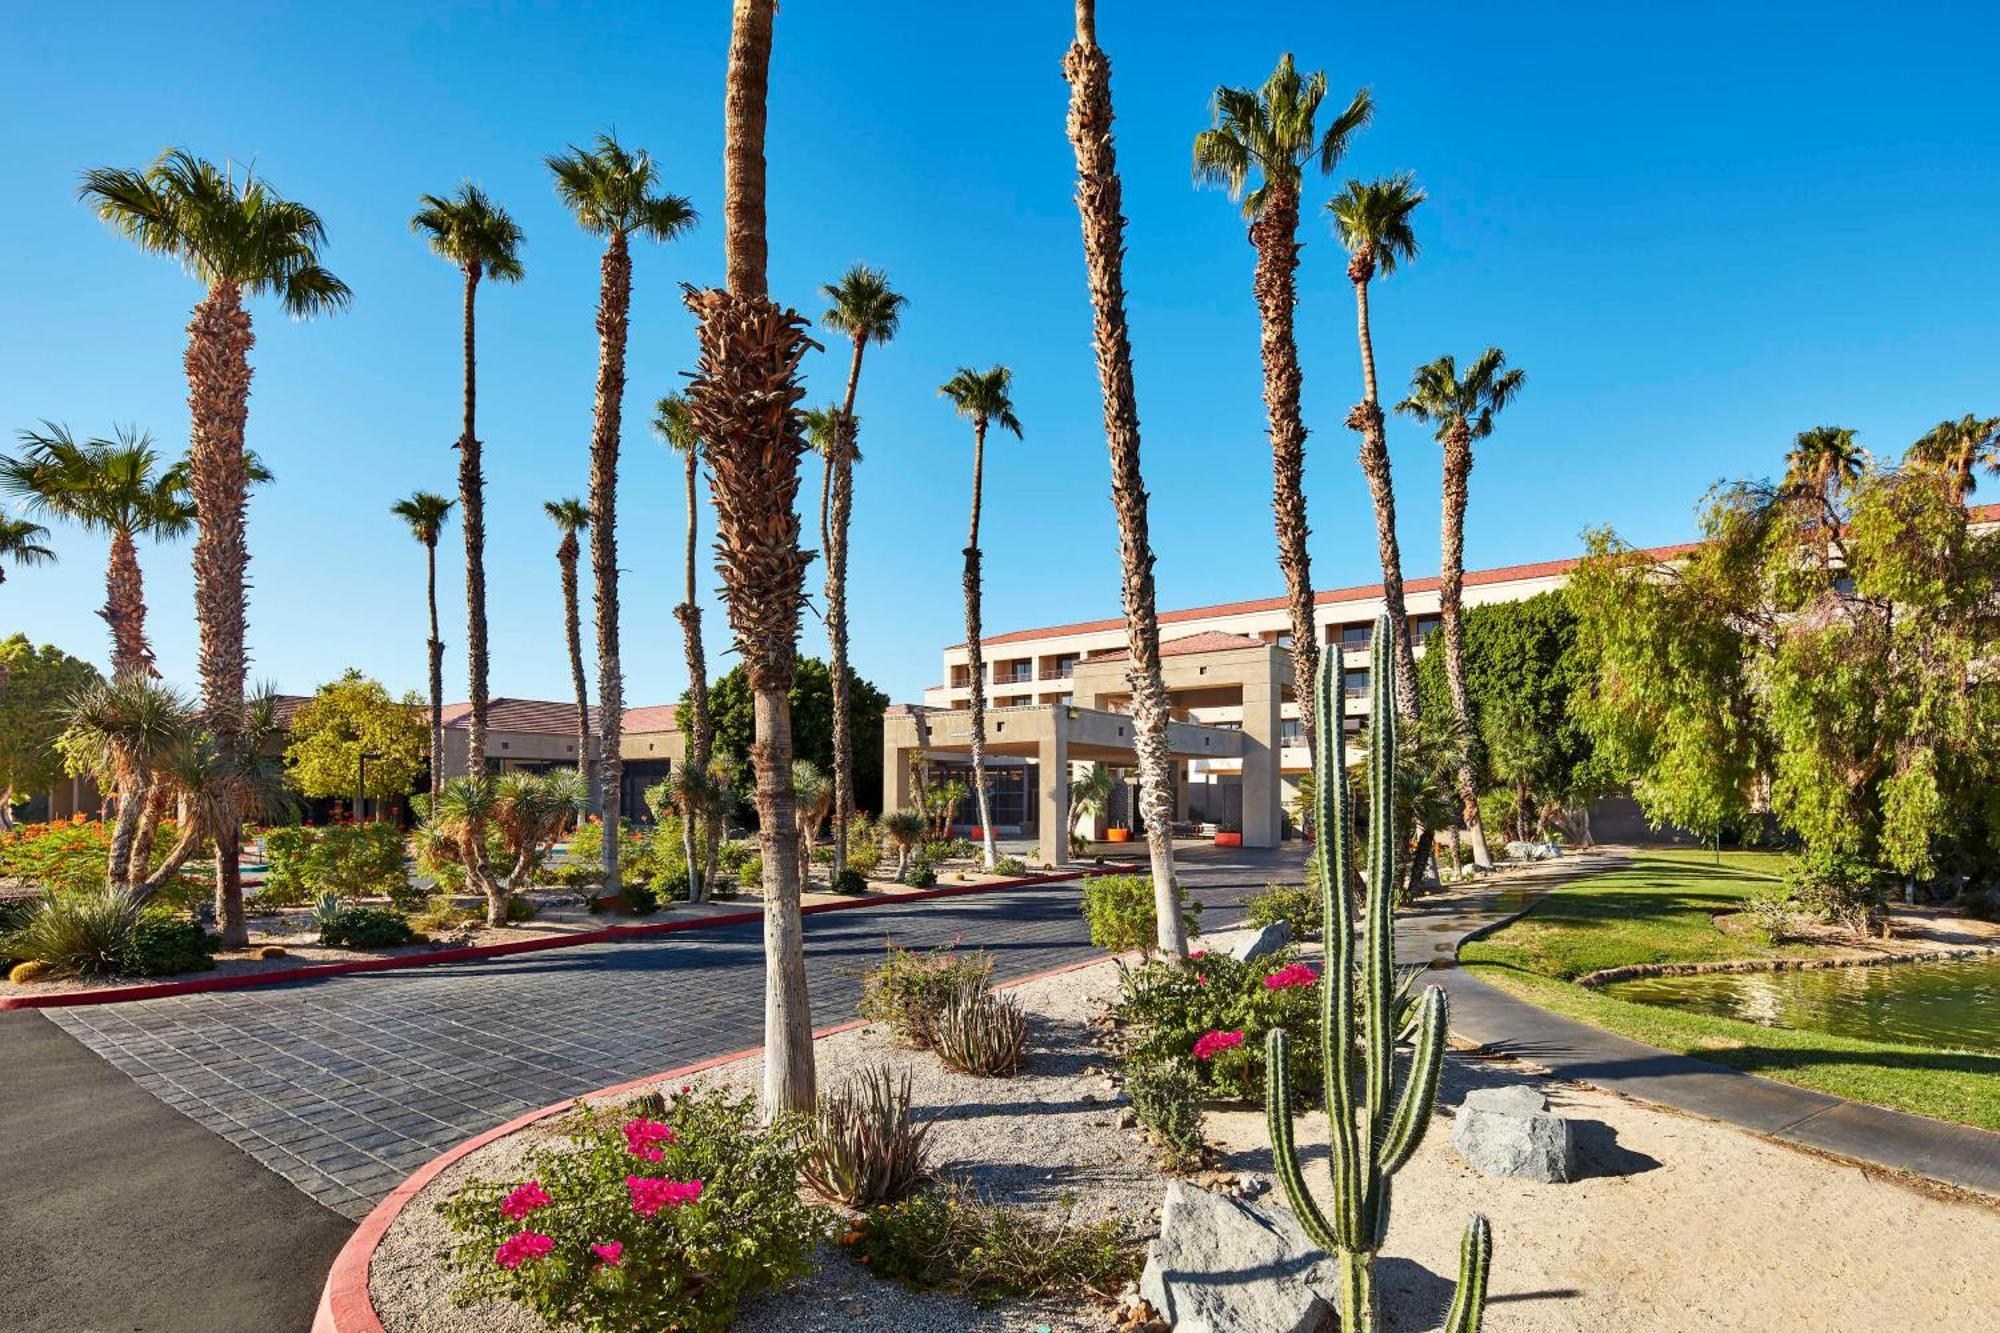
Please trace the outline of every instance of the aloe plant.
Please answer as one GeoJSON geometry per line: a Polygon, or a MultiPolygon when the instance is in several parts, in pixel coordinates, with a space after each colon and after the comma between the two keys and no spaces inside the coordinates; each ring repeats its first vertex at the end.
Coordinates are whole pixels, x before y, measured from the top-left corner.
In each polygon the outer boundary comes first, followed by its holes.
{"type": "MultiPolygon", "coordinates": [[[[1287,1033],[1273,1028],[1267,1040],[1267,1118],[1276,1169],[1292,1211],[1309,1237],[1335,1257],[1340,1275],[1339,1299],[1343,1333],[1372,1333],[1378,1327],[1372,1265],[1387,1236],[1393,1175],[1413,1156],[1429,1125],[1439,1085],[1448,1013],[1443,989],[1429,985],[1412,1004],[1406,993],[1414,974],[1398,970],[1394,955],[1394,904],[1397,858],[1394,773],[1397,725],[1394,636],[1387,617],[1376,618],[1371,651],[1368,851],[1364,908],[1358,934],[1349,892],[1357,874],[1351,806],[1344,762],[1343,697],[1337,653],[1323,657],[1315,680],[1314,851],[1327,959],[1321,997],[1325,1109],[1330,1121],[1331,1210],[1323,1210],[1308,1189],[1294,1142],[1287,1033]],[[1414,1045],[1398,1086],[1397,1038],[1407,1033],[1414,1045]]],[[[1485,1217],[1473,1216],[1462,1238],[1458,1287],[1443,1333],[1477,1333],[1482,1319],[1492,1237],[1485,1217]]]]}

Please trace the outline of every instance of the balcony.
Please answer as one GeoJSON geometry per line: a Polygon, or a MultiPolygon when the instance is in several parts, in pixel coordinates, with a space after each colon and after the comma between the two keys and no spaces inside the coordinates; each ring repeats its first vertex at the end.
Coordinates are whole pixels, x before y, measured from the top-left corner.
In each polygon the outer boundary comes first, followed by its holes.
{"type": "Polygon", "coordinates": [[[1069,680],[1073,678],[1075,663],[1055,667],[1044,667],[1039,674],[1039,680],[1044,681],[1052,681],[1069,680]]]}
{"type": "Polygon", "coordinates": [[[1003,672],[996,668],[993,677],[993,685],[1009,685],[1030,683],[1035,679],[1032,670],[1025,668],[1012,668],[1003,672]]]}

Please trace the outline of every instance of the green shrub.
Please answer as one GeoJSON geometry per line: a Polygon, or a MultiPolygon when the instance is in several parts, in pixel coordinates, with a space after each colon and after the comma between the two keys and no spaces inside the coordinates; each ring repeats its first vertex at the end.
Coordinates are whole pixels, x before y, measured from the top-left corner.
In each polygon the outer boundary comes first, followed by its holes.
{"type": "Polygon", "coordinates": [[[980,848],[966,838],[953,838],[925,843],[919,853],[919,858],[937,865],[952,860],[972,859],[980,854],[980,848]]]}
{"type": "Polygon", "coordinates": [[[1290,1032],[1292,1087],[1302,1089],[1317,1088],[1320,1076],[1319,983],[1289,949],[1246,963],[1222,954],[1197,954],[1185,960],[1155,959],[1121,972],[1121,994],[1116,1013],[1126,1027],[1126,1059],[1128,1082],[1147,1066],[1189,1061],[1210,1096],[1249,1100],[1263,1096],[1266,1034],[1276,1026],[1290,1032]],[[1214,1033],[1240,1033],[1242,1039],[1202,1060],[1195,1057],[1200,1039],[1214,1033]]]}
{"type": "Polygon", "coordinates": [[[31,895],[0,898],[0,970],[19,960],[18,956],[8,953],[7,937],[27,923],[39,907],[41,899],[31,895]]]}
{"type": "Polygon", "coordinates": [[[934,887],[938,881],[935,867],[927,860],[919,859],[911,862],[900,877],[900,882],[907,887],[918,889],[928,889],[934,887]]]}
{"type": "Polygon", "coordinates": [[[1025,862],[1019,858],[1011,856],[1001,856],[996,859],[993,872],[999,875],[1013,877],[1023,876],[1029,871],[1025,862]]]}
{"type": "Polygon", "coordinates": [[[1132,1062],[1128,1066],[1125,1090],[1140,1123],[1151,1131],[1169,1169],[1182,1170],[1198,1164],[1206,1152],[1201,1102],[1205,1095],[1202,1078],[1191,1057],[1132,1062]]]}
{"type": "Polygon", "coordinates": [[[650,878],[649,887],[659,901],[688,901],[690,897],[690,881],[687,866],[682,862],[660,869],[650,878]]]}
{"type": "Polygon", "coordinates": [[[983,1308],[1010,1297],[1091,1294],[1104,1301],[1112,1298],[1140,1272],[1141,1256],[1120,1220],[1078,1221],[1069,1206],[1054,1219],[989,1203],[965,1183],[920,1191],[904,1201],[862,1213],[843,1239],[877,1276],[969,1299],[983,1308]]]}
{"type": "Polygon", "coordinates": [[[212,969],[216,966],[211,954],[219,941],[194,924],[157,912],[142,912],[125,941],[116,970],[126,975],[141,977],[165,976],[212,969]]]}
{"type": "Polygon", "coordinates": [[[978,1077],[1011,1077],[1017,1070],[1026,1045],[1026,1018],[1018,1000],[1013,995],[990,992],[983,983],[961,983],[931,1020],[930,1044],[944,1063],[956,1071],[978,1077]]]}
{"type": "Polygon", "coordinates": [[[858,1014],[867,1021],[887,1023],[898,1038],[918,1047],[929,1045],[932,1024],[952,995],[965,988],[985,989],[994,963],[984,950],[961,954],[948,944],[921,954],[890,943],[883,963],[862,973],[858,1014]]]}
{"type": "Polygon", "coordinates": [[[847,854],[847,866],[865,876],[871,876],[879,869],[883,857],[879,832],[864,817],[850,824],[847,854]]]}
{"type": "Polygon", "coordinates": [[[731,1327],[743,1300],[781,1288],[810,1269],[814,1252],[828,1230],[827,1214],[804,1200],[797,1185],[808,1138],[796,1116],[780,1116],[765,1126],[752,1096],[735,1099],[711,1090],[579,1111],[567,1120],[568,1144],[530,1149],[520,1175],[505,1181],[475,1180],[438,1209],[459,1240],[449,1254],[460,1302],[502,1298],[524,1306],[550,1326],[605,1333],[647,1329],[718,1333],[731,1327]],[[672,1183],[701,1188],[690,1200],[641,1194],[648,1183],[664,1195],[672,1183]],[[593,1246],[620,1246],[614,1266],[593,1246]],[[655,1162],[634,1154],[634,1145],[661,1154],[655,1162]]]}
{"type": "Polygon", "coordinates": [[[850,866],[834,876],[829,886],[829,891],[850,896],[865,894],[868,890],[868,880],[861,871],[850,866]]]}
{"type": "Polygon", "coordinates": [[[1321,932],[1319,891],[1313,886],[1271,884],[1265,891],[1250,898],[1245,904],[1247,921],[1250,925],[1261,928],[1283,921],[1289,926],[1292,938],[1300,940],[1318,939],[1321,932]]]}
{"type": "Polygon", "coordinates": [[[904,1199],[928,1173],[928,1135],[934,1121],[917,1122],[912,1115],[911,1076],[905,1071],[899,1084],[885,1065],[867,1068],[836,1091],[821,1096],[810,1131],[810,1149],[800,1171],[805,1181],[827,1199],[853,1208],[904,1199]]]}
{"type": "Polygon", "coordinates": [[[484,909],[476,906],[459,904],[450,894],[438,894],[431,897],[422,911],[412,916],[410,922],[413,930],[427,934],[442,934],[476,925],[484,920],[484,909]]]}
{"type": "Polygon", "coordinates": [[[120,896],[101,891],[47,894],[26,921],[8,936],[2,949],[12,957],[41,963],[50,974],[89,977],[112,976],[120,971],[140,914],[120,896]]]}
{"type": "Polygon", "coordinates": [[[661,904],[660,897],[650,884],[643,882],[626,882],[621,884],[619,897],[628,913],[637,916],[647,916],[657,913],[661,904]]]}
{"type": "MultiPolygon", "coordinates": [[[[1093,945],[1113,953],[1153,949],[1157,938],[1157,921],[1152,883],[1149,877],[1134,875],[1110,875],[1084,880],[1081,909],[1087,920],[1093,945]]],[[[1190,937],[1198,933],[1199,903],[1188,904],[1184,893],[1176,886],[1177,900],[1183,904],[1183,922],[1190,937]]]]}
{"type": "Polygon", "coordinates": [[[739,862],[736,873],[736,882],[741,889],[750,890],[761,888],[762,883],[762,855],[754,855],[739,862]]]}
{"type": "Polygon", "coordinates": [[[344,907],[319,922],[319,941],[323,946],[368,949],[400,947],[414,942],[414,933],[410,920],[402,913],[394,909],[366,907],[344,907]]]}
{"type": "Polygon", "coordinates": [[[567,843],[567,855],[570,862],[595,863],[601,865],[603,846],[603,824],[595,817],[589,817],[570,833],[567,843]]]}
{"type": "Polygon", "coordinates": [[[332,892],[348,899],[383,895],[406,907],[418,901],[406,868],[406,847],[400,828],[386,823],[355,823],[322,827],[282,826],[269,829],[262,836],[268,873],[257,901],[270,906],[300,905],[319,893],[332,892]]]}
{"type": "Polygon", "coordinates": [[[568,860],[546,868],[539,877],[544,883],[574,889],[601,887],[604,879],[602,863],[568,860]]]}
{"type": "Polygon", "coordinates": [[[1859,858],[1844,853],[1808,850],[1789,860],[1781,874],[1787,895],[1803,909],[1821,919],[1858,931],[1867,929],[1880,915],[1886,903],[1883,875],[1873,866],[1859,858]]]}
{"type": "Polygon", "coordinates": [[[514,894],[509,897],[506,910],[506,920],[511,924],[521,924],[535,919],[539,914],[539,908],[534,902],[519,894],[514,894]]]}
{"type": "Polygon", "coordinates": [[[721,842],[717,849],[717,863],[720,869],[736,872],[748,861],[760,858],[759,844],[753,839],[739,839],[721,842]]]}

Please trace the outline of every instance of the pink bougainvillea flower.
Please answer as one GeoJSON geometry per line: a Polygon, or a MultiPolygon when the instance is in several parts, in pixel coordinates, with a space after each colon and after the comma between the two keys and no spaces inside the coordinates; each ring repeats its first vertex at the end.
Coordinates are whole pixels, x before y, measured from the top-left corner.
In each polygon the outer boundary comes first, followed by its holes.
{"type": "Polygon", "coordinates": [[[594,1244],[590,1247],[594,1253],[598,1255],[604,1267],[617,1267],[621,1261],[623,1247],[621,1242],[615,1240],[610,1242],[594,1244]]]}
{"type": "Polygon", "coordinates": [[[1197,974],[1196,978],[1198,985],[1205,986],[1209,985],[1209,980],[1206,974],[1197,974]]]}
{"type": "Polygon", "coordinates": [[[1190,953],[1187,957],[1191,960],[1198,960],[1207,957],[1207,950],[1198,950],[1190,953]]]}
{"type": "Polygon", "coordinates": [[[1318,973],[1308,964],[1299,961],[1264,977],[1264,986],[1270,990],[1280,990],[1295,987],[1314,985],[1318,978],[1318,973]]]}
{"type": "Polygon", "coordinates": [[[641,1117],[628,1122],[621,1127],[630,1153],[647,1161],[658,1162],[664,1159],[663,1145],[672,1145],[678,1140],[670,1125],[641,1117]]]}
{"type": "Polygon", "coordinates": [[[703,1184],[699,1179],[681,1182],[663,1178],[650,1178],[633,1175],[626,1178],[633,1210],[641,1216],[652,1217],[663,1208],[674,1208],[693,1201],[702,1194],[703,1184]]]}
{"type": "Polygon", "coordinates": [[[495,1264],[504,1269],[512,1270],[527,1262],[545,1256],[554,1248],[555,1241],[549,1236],[531,1231],[524,1230],[510,1237],[499,1246],[495,1255],[495,1264]]]}
{"type": "Polygon", "coordinates": [[[519,1221],[538,1209],[549,1205],[553,1201],[537,1181],[530,1180],[513,1190],[500,1205],[500,1211],[509,1219],[519,1221]]]}
{"type": "Polygon", "coordinates": [[[1245,1033],[1238,1031],[1211,1031],[1198,1038],[1194,1044],[1192,1053],[1197,1060],[1209,1061],[1222,1051],[1242,1045],[1245,1033]]]}

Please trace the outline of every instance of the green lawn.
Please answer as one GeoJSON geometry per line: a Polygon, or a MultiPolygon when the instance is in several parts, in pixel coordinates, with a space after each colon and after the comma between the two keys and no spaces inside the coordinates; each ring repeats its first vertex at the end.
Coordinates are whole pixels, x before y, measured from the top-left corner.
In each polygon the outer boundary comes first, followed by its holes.
{"type": "Polygon", "coordinates": [[[1755,1074],[1899,1110],[2000,1130],[2000,1056],[1887,1043],[1761,1025],[1610,998],[1571,983],[1571,979],[1604,968],[1636,963],[1701,961],[1812,953],[1811,946],[1770,947],[1717,929],[1710,916],[1732,911],[1753,888],[1771,879],[1781,858],[1763,853],[1724,853],[1719,867],[1708,852],[1643,854],[1633,865],[1562,888],[1541,900],[1523,918],[1463,947],[1460,959],[1482,979],[1541,1007],[1673,1052],[1693,1055],[1755,1074]]]}

